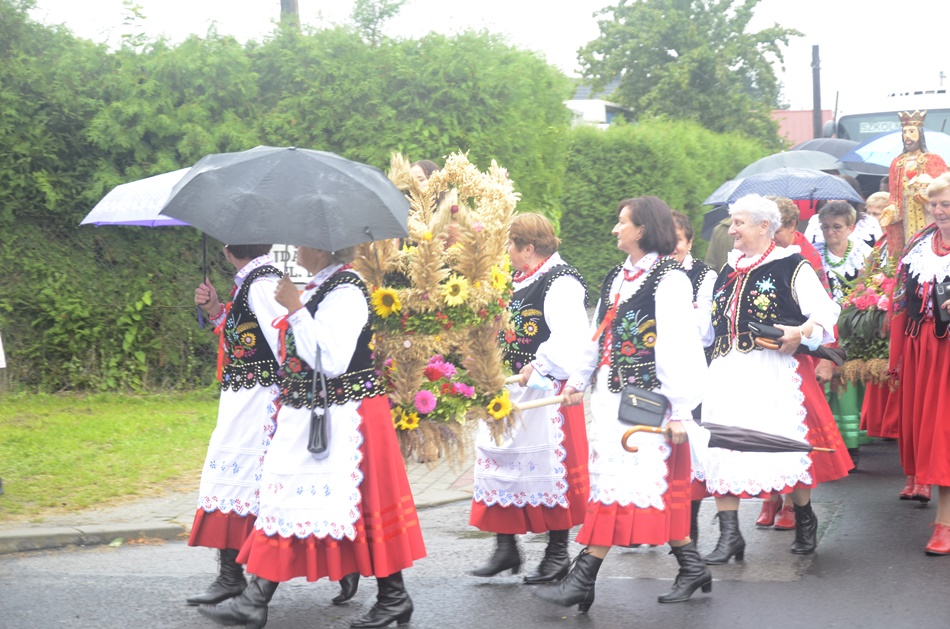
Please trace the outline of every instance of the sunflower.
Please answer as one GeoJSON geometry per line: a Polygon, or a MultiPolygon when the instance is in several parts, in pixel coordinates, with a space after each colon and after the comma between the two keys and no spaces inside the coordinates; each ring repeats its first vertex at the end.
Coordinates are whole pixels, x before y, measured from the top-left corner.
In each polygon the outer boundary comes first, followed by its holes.
{"type": "Polygon", "coordinates": [[[657,335],[653,332],[649,332],[642,337],[643,344],[647,348],[651,348],[655,347],[657,335]]]}
{"type": "Polygon", "coordinates": [[[494,289],[498,291],[503,291],[506,289],[509,277],[500,269],[496,266],[493,266],[491,272],[491,283],[494,289]]]}
{"type": "Polygon", "coordinates": [[[391,409],[391,412],[393,424],[396,429],[404,430],[406,429],[405,414],[401,407],[395,407],[391,409]]]}
{"type": "Polygon", "coordinates": [[[372,293],[371,300],[375,313],[379,316],[385,319],[392,313],[397,312],[401,309],[401,303],[398,296],[394,290],[385,287],[380,288],[372,293]]]}
{"type": "Polygon", "coordinates": [[[418,428],[420,420],[419,414],[415,412],[412,412],[405,415],[402,426],[404,430],[414,430],[418,428]]]}
{"type": "Polygon", "coordinates": [[[529,321],[524,324],[523,329],[526,336],[532,337],[536,335],[538,331],[538,325],[533,321],[529,321]]]}
{"type": "Polygon", "coordinates": [[[513,407],[508,394],[507,390],[506,390],[491,400],[487,407],[488,413],[497,420],[503,419],[509,415],[513,407]]]}
{"type": "Polygon", "coordinates": [[[442,288],[442,295],[447,306],[455,306],[463,304],[468,296],[469,286],[467,279],[461,276],[452,274],[448,279],[442,288]]]}

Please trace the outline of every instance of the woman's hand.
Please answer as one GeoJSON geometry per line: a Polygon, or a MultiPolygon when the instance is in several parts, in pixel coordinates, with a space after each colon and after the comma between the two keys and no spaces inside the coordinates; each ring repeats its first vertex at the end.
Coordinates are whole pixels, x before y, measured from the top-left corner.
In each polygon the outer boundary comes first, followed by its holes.
{"type": "Polygon", "coordinates": [[[782,337],[776,340],[780,343],[779,352],[790,355],[795,353],[803,338],[803,334],[802,327],[790,326],[776,324],[775,327],[782,329],[785,333],[782,337]]]}
{"type": "Polygon", "coordinates": [[[564,398],[563,406],[574,406],[583,403],[583,392],[578,392],[573,387],[565,386],[561,393],[564,398]]]}
{"type": "Polygon", "coordinates": [[[670,421],[667,425],[666,432],[667,441],[675,445],[681,444],[687,442],[687,432],[680,421],[670,421]]]}
{"type": "Polygon", "coordinates": [[[832,379],[834,371],[834,364],[831,360],[821,359],[816,366],[815,373],[816,371],[816,378],[819,384],[823,385],[827,383],[832,379]]]}
{"type": "Polygon", "coordinates": [[[221,309],[221,304],[215,289],[211,284],[209,279],[205,277],[205,281],[198,286],[195,291],[195,304],[211,316],[217,314],[221,309]]]}
{"type": "Polygon", "coordinates": [[[526,387],[529,380],[534,370],[533,366],[531,364],[527,364],[521,369],[520,374],[520,379],[518,382],[519,386],[526,387]]]}
{"type": "Polygon", "coordinates": [[[288,309],[291,314],[303,307],[298,290],[294,284],[286,274],[279,281],[275,294],[275,298],[278,303],[288,309]]]}

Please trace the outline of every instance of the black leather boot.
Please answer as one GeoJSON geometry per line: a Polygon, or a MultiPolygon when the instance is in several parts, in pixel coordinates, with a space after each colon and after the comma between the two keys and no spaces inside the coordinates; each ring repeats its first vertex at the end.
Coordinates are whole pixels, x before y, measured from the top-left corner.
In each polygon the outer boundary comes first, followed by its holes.
{"type": "Polygon", "coordinates": [[[487,564],[471,572],[473,576],[484,577],[493,576],[510,568],[513,575],[520,572],[522,557],[514,534],[496,534],[496,544],[495,549],[487,564]]]}
{"type": "Polygon", "coordinates": [[[690,537],[693,542],[698,545],[699,537],[698,519],[702,502],[701,500],[693,500],[691,503],[691,518],[690,537]]]}
{"type": "Polygon", "coordinates": [[[343,577],[339,582],[341,589],[341,593],[330,601],[335,605],[343,604],[353,598],[357,592],[360,579],[360,572],[355,572],[343,577]]]}
{"type": "Polygon", "coordinates": [[[242,566],[235,561],[239,551],[235,549],[223,549],[218,552],[219,568],[219,575],[206,591],[201,594],[187,598],[186,603],[191,606],[204,604],[213,605],[241,594],[247,585],[242,566]]]}
{"type": "Polygon", "coordinates": [[[673,603],[687,601],[696,589],[702,588],[703,593],[709,593],[712,589],[712,574],[708,567],[699,554],[695,542],[691,541],[690,543],[679,547],[671,547],[670,553],[675,556],[680,567],[671,591],[658,597],[659,603],[673,603]]]}
{"type": "Polygon", "coordinates": [[[221,625],[229,626],[236,625],[245,625],[246,629],[261,629],[266,625],[268,610],[268,605],[280,583],[267,580],[254,576],[240,595],[214,606],[208,605],[201,605],[197,610],[203,615],[221,625]]]}
{"type": "Polygon", "coordinates": [[[596,577],[603,560],[588,553],[585,548],[575,559],[571,568],[566,577],[556,585],[545,585],[534,589],[534,594],[543,599],[567,607],[577,604],[579,612],[586,613],[594,602],[596,577]]]}
{"type": "Polygon", "coordinates": [[[803,506],[793,505],[795,516],[795,540],[790,550],[791,553],[801,555],[810,554],[815,551],[817,544],[817,519],[809,502],[803,506]]]}
{"type": "Polygon", "coordinates": [[[717,565],[726,564],[734,556],[737,562],[744,560],[745,542],[739,530],[738,515],[736,510],[730,511],[719,511],[716,516],[719,520],[720,528],[720,537],[716,547],[713,552],[703,558],[705,563],[709,565],[717,565]]]}
{"type": "Polygon", "coordinates": [[[413,610],[413,604],[405,588],[401,571],[382,578],[377,577],[378,593],[376,602],[368,613],[350,624],[351,629],[370,629],[386,627],[394,621],[401,626],[409,623],[413,610]]]}
{"type": "Polygon", "coordinates": [[[524,583],[529,584],[536,584],[554,582],[563,579],[567,574],[570,568],[571,561],[568,550],[569,536],[570,530],[553,530],[548,532],[548,542],[544,556],[537,569],[524,577],[524,583]]]}

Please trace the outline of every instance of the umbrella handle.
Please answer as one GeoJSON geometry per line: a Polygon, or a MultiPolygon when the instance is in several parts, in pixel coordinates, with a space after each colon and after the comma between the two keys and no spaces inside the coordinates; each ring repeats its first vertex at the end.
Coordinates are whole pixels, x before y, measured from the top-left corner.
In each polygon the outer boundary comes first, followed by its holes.
{"type": "Polygon", "coordinates": [[[520,373],[519,375],[513,375],[505,379],[504,383],[507,385],[508,384],[514,384],[519,382],[521,378],[521,377],[520,373]]]}
{"type": "Polygon", "coordinates": [[[627,440],[633,435],[638,432],[647,432],[657,434],[665,434],[665,429],[658,427],[645,426],[639,425],[641,426],[633,426],[625,432],[621,440],[621,444],[624,450],[628,452],[634,453],[638,451],[638,446],[628,445],[627,440]]]}

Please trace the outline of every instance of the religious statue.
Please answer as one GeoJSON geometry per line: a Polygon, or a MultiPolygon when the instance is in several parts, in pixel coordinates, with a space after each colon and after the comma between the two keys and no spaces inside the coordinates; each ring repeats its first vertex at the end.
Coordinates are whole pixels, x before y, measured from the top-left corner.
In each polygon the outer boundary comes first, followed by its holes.
{"type": "Polygon", "coordinates": [[[924,122],[927,110],[911,112],[899,112],[902,130],[903,152],[892,161],[889,171],[889,202],[882,214],[880,222],[885,231],[889,250],[892,257],[898,257],[913,235],[934,221],[928,210],[927,188],[932,179],[949,170],[941,155],[927,152],[924,134],[924,122]]]}

